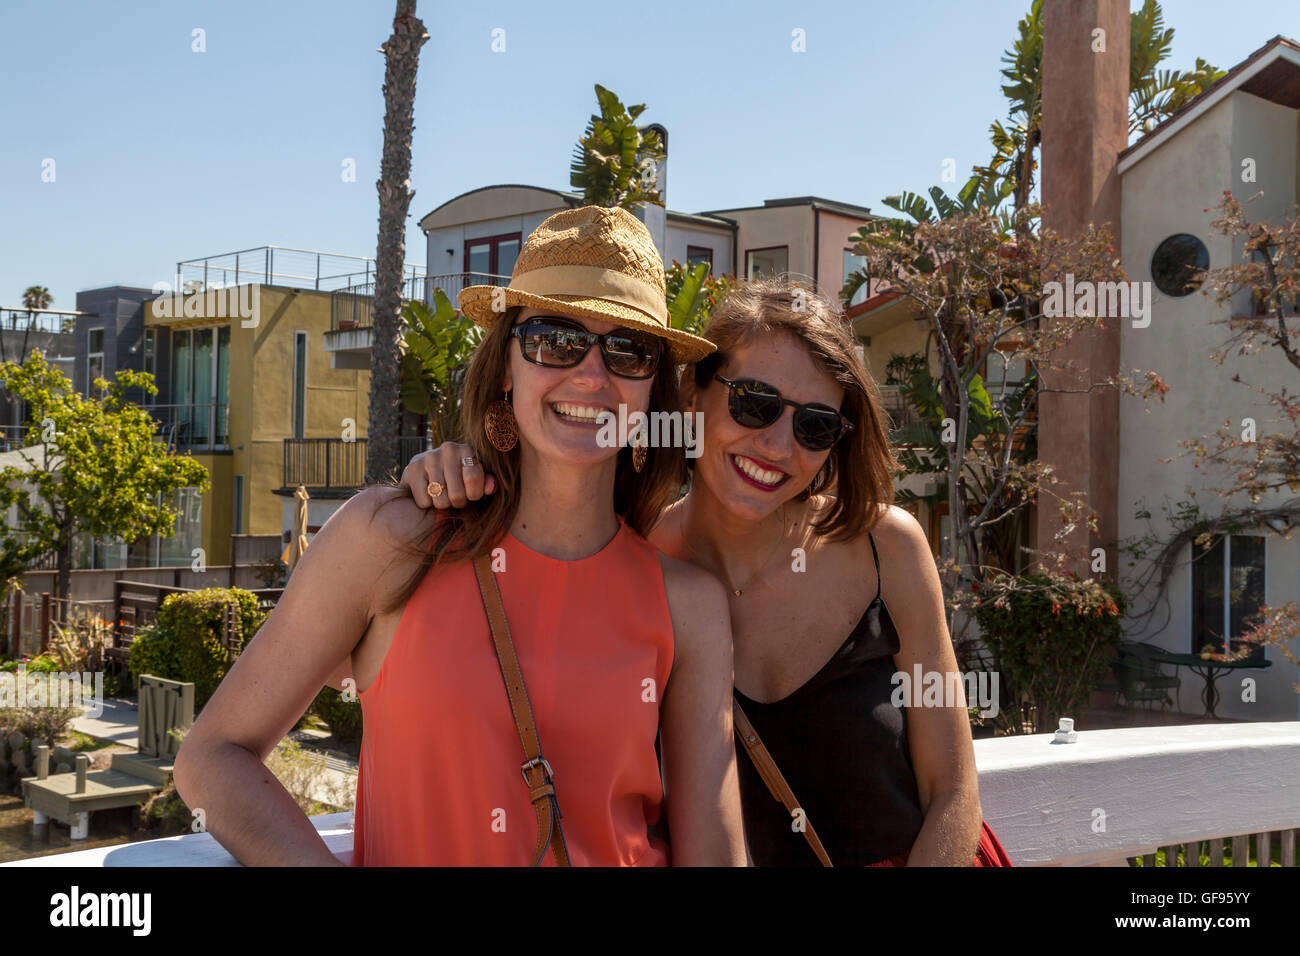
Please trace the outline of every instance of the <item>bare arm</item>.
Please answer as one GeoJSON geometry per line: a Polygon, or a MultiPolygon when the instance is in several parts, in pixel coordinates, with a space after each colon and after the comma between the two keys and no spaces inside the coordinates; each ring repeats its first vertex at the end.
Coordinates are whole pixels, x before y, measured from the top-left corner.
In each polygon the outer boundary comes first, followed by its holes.
{"type": "MultiPolygon", "coordinates": [[[[920,707],[919,688],[913,688],[913,705],[905,711],[908,740],[924,822],[910,852],[907,866],[970,866],[978,845],[982,819],[975,762],[964,693],[958,680],[953,707],[920,707]]],[[[880,524],[889,533],[876,535],[882,565],[889,568],[895,581],[908,581],[907,600],[896,600],[888,608],[899,633],[900,650],[895,659],[898,670],[911,675],[919,662],[923,674],[939,673],[947,687],[949,674],[960,675],[946,623],[941,583],[925,534],[913,516],[894,506],[880,524]]]]}
{"type": "Polygon", "coordinates": [[[690,565],[662,555],[661,560],[674,629],[674,662],[660,710],[666,807],[673,865],[746,866],[748,858],[744,837],[731,712],[733,672],[733,659],[729,611],[724,589],[712,576],[690,565]]]}
{"type": "MultiPolygon", "coordinates": [[[[341,667],[367,630],[377,580],[394,553],[382,517],[371,521],[374,505],[395,492],[373,487],[354,496],[326,522],[298,563],[278,604],[203,709],[177,755],[173,774],[177,791],[188,806],[205,810],[207,830],[244,865],[344,865],[332,854],[294,799],[262,763],[309,705],[329,677],[341,667]]],[[[395,511],[403,506],[395,503],[385,510],[395,511]]]]}

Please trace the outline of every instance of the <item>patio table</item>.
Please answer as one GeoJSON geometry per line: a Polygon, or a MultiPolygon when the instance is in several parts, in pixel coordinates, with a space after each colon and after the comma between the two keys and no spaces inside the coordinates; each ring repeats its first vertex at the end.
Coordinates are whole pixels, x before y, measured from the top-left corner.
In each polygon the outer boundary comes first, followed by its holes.
{"type": "Polygon", "coordinates": [[[1216,683],[1220,672],[1235,669],[1266,669],[1272,666],[1271,660],[1258,663],[1246,660],[1230,661],[1222,661],[1202,658],[1199,654],[1175,653],[1159,649],[1151,649],[1150,658],[1154,661],[1185,667],[1202,677],[1204,684],[1201,694],[1206,716],[1217,718],[1216,709],[1219,698],[1216,683]]]}

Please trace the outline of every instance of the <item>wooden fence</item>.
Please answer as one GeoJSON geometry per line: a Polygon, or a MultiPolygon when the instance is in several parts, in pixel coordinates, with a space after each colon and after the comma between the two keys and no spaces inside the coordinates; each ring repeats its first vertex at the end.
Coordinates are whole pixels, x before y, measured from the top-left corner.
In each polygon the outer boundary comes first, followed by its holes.
{"type": "MultiPolygon", "coordinates": [[[[112,600],[76,601],[55,598],[49,592],[33,593],[15,589],[0,601],[0,651],[11,658],[48,652],[55,622],[68,620],[77,614],[87,614],[104,620],[111,628],[111,642],[105,649],[105,658],[123,663],[129,661],[129,648],[137,628],[156,622],[158,609],[169,594],[190,592],[199,589],[117,579],[112,600]]],[[[259,607],[268,611],[275,606],[284,589],[249,589],[259,598],[259,607]]],[[[238,627],[232,604],[223,625],[223,645],[232,646],[238,627]]]]}

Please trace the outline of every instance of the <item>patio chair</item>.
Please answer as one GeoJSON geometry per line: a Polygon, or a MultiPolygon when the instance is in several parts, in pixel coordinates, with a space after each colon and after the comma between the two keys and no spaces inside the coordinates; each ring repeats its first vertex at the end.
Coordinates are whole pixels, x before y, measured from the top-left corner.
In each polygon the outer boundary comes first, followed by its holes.
{"type": "Polygon", "coordinates": [[[1140,679],[1144,686],[1164,690],[1172,689],[1175,702],[1179,699],[1178,694],[1181,683],[1179,676],[1166,674],[1156,656],[1163,650],[1149,643],[1139,642],[1125,642],[1118,648],[1120,656],[1132,659],[1140,668],[1140,679]]]}
{"type": "Polygon", "coordinates": [[[1142,665],[1132,657],[1123,656],[1115,658],[1112,662],[1112,668],[1118,687],[1118,697],[1130,703],[1161,701],[1162,708],[1171,704],[1165,688],[1148,685],[1145,679],[1142,665]]]}

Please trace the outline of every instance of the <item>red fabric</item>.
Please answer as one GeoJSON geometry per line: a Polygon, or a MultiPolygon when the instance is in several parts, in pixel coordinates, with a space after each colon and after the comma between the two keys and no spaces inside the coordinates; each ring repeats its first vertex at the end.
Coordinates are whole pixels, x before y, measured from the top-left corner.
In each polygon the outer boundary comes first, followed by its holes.
{"type": "MultiPolygon", "coordinates": [[[[651,831],[660,818],[663,793],[655,747],[662,689],[667,686],[673,657],[673,628],[657,550],[622,522],[616,536],[599,552],[581,560],[563,561],[539,554],[508,533],[501,544],[505,560],[496,576],[545,755],[553,766],[568,852],[573,866],[667,866],[668,846],[651,831]]],[[[520,769],[522,751],[472,565],[465,561],[428,574],[403,610],[393,642],[374,682],[359,694],[364,716],[354,829],[354,866],[529,865],[536,840],[536,819],[520,769]]],[[[556,865],[550,850],[541,865],[556,865]]]]}
{"type": "MultiPolygon", "coordinates": [[[[1007,854],[986,822],[982,822],[981,834],[976,856],[971,866],[979,867],[1012,866],[1007,854]]],[[[904,852],[891,858],[868,865],[875,867],[905,866],[908,858],[908,853],[904,852]]]]}

